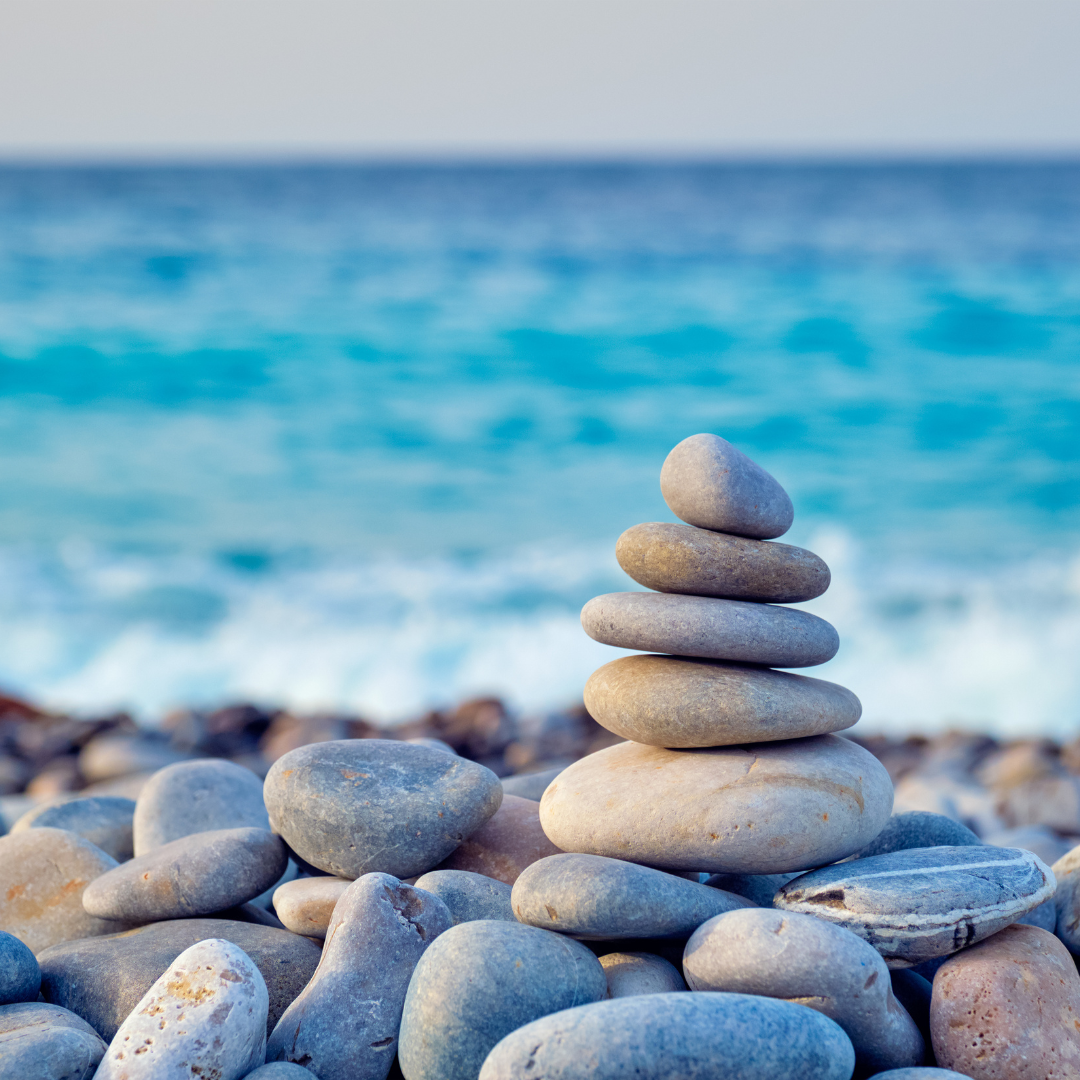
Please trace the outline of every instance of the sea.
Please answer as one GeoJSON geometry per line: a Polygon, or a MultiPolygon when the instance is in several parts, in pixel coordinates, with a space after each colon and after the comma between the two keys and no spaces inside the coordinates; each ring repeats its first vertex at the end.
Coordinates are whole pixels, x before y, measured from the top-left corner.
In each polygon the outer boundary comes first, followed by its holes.
{"type": "Polygon", "coordinates": [[[1080,735],[1080,162],[377,163],[0,167],[0,689],[79,716],[125,709],[150,726],[174,708],[246,701],[304,711],[345,712],[387,724],[479,694],[501,695],[523,718],[577,704],[590,671],[621,654],[585,636],[577,612],[596,593],[637,588],[614,560],[615,539],[636,522],[672,520],[657,481],[666,452],[687,435],[711,431],[729,440],[779,478],[797,509],[787,541],[813,549],[832,566],[831,591],[804,606],[838,627],[841,652],[812,673],[850,686],[864,703],[863,732],[928,733],[958,726],[1007,737],[1080,735]]]}

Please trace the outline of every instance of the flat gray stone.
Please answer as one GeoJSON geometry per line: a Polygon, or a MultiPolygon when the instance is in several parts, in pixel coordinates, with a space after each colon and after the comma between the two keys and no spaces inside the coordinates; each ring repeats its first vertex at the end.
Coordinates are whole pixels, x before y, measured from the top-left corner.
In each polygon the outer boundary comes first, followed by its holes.
{"type": "Polygon", "coordinates": [[[92,1080],[106,1049],[106,1044],[89,1025],[72,1013],[53,1005],[34,1002],[11,1004],[0,1007],[0,1075],[9,1080],[92,1080]]]}
{"type": "Polygon", "coordinates": [[[174,1077],[212,1078],[216,1080],[240,1080],[265,1061],[268,990],[258,967],[239,947],[221,938],[201,941],[182,952],[148,991],[116,1031],[94,1080],[163,1080],[174,1077]]]}
{"type": "Polygon", "coordinates": [[[24,814],[15,822],[10,831],[14,834],[30,828],[50,827],[68,830],[84,838],[119,862],[129,859],[133,853],[133,817],[135,806],[134,800],[118,797],[98,796],[76,799],[35,807],[24,814]]]}
{"type": "Polygon", "coordinates": [[[1053,899],[1055,904],[1056,920],[1054,932],[1066,947],[1075,955],[1080,955],[1080,846],[1077,846],[1052,864],[1052,871],[1057,883],[1053,899]]]}
{"type": "Polygon", "coordinates": [[[336,904],[351,882],[347,879],[325,876],[298,879],[284,883],[274,891],[274,910],[285,927],[295,933],[318,938],[325,938],[336,904]]]}
{"type": "Polygon", "coordinates": [[[32,951],[18,938],[6,932],[0,932],[0,1006],[16,1003],[33,1002],[37,1000],[41,979],[41,972],[37,961],[32,951]]]}
{"type": "Polygon", "coordinates": [[[756,907],[771,907],[776,893],[784,884],[796,877],[799,873],[787,873],[773,875],[713,874],[704,882],[707,886],[721,889],[748,899],[756,907]]]}
{"type": "Polygon", "coordinates": [[[39,958],[42,970],[42,994],[48,1001],[67,1008],[87,1021],[107,1041],[111,1040],[121,1024],[152,985],[184,950],[203,939],[222,938],[240,947],[260,969],[269,992],[268,1030],[272,1029],[289,1003],[299,994],[314,973],[321,957],[320,944],[285,930],[253,924],[216,919],[184,919],[151,924],[132,931],[99,938],[66,942],[44,951],[39,958]]]}
{"type": "Polygon", "coordinates": [[[793,522],[794,511],[788,494],[771,475],[722,437],[703,433],[685,438],[670,451],[662,467],[660,478],[661,493],[669,508],[682,520],[697,527],[758,539],[772,539],[786,532],[793,522]]]}
{"type": "Polygon", "coordinates": [[[661,956],[642,952],[614,952],[598,957],[604,970],[608,986],[608,997],[613,998],[685,991],[687,987],[683,977],[675,966],[661,956]]]}
{"type": "Polygon", "coordinates": [[[625,997],[558,1012],[523,1026],[507,1035],[491,1052],[480,1071],[479,1080],[518,1080],[529,1075],[554,1080],[714,1080],[723,1075],[745,1080],[850,1080],[855,1058],[850,1041],[841,1028],[826,1016],[800,1005],[764,997],[728,993],[698,992],[625,997]]]}
{"type": "Polygon", "coordinates": [[[633,526],[622,534],[616,544],[616,557],[623,570],[638,583],[661,592],[777,603],[792,603],[810,600],[826,592],[832,578],[827,564],[812,552],[790,545],[760,541],[680,524],[654,522],[633,526]]]}
{"type": "Polygon", "coordinates": [[[878,835],[855,857],[860,858],[890,853],[896,851],[938,846],[977,846],[983,843],[979,836],[962,823],[940,814],[926,811],[911,811],[893,815],[878,835]]]}
{"type": "Polygon", "coordinates": [[[138,856],[170,842],[195,833],[249,827],[269,830],[269,820],[263,801],[263,785],[259,777],[249,770],[231,762],[217,759],[204,759],[177,763],[157,771],[144,786],[138,797],[134,818],[134,854],[138,856]]]}
{"type": "Polygon", "coordinates": [[[384,872],[400,878],[412,877],[432,869],[497,812],[502,800],[502,788],[495,773],[469,760],[425,747],[393,740],[359,739],[308,744],[277,759],[267,775],[263,794],[273,827],[299,856],[320,869],[340,877],[355,878],[370,872],[384,872]]]}
{"type": "Polygon", "coordinates": [[[936,847],[898,851],[819,869],[792,880],[780,890],[773,904],[787,911],[801,912],[845,927],[874,946],[890,967],[911,967],[934,958],[948,955],[995,934],[1053,896],[1056,883],[1053,873],[1034,854],[1027,851],[986,846],[936,847]]]}
{"type": "Polygon", "coordinates": [[[800,609],[734,600],[649,592],[622,592],[602,595],[589,601],[581,611],[581,625],[592,639],[620,648],[675,655],[733,661],[785,668],[815,666],[834,657],[839,647],[838,633],[828,622],[800,609]]]}
{"type": "Polygon", "coordinates": [[[512,905],[517,921],[586,940],[686,937],[707,920],[721,913],[749,905],[745,898],[661,871],[621,860],[585,854],[556,854],[533,864],[524,871],[513,886],[512,905]]]}
{"type": "Polygon", "coordinates": [[[246,902],[274,883],[284,871],[288,857],[280,838],[261,828],[226,829],[189,835],[156,848],[121,865],[95,879],[83,893],[83,908],[92,916],[138,923],[209,915],[246,902]]]}
{"type": "Polygon", "coordinates": [[[428,948],[451,926],[450,914],[439,898],[384,874],[371,873],[351,883],[338,901],[327,935],[322,960],[314,978],[280,1018],[267,1043],[267,1060],[286,1060],[306,1066],[322,1080],[385,1080],[396,1057],[404,996],[415,967],[428,948]]]}
{"type": "Polygon", "coordinates": [[[606,729],[635,742],[672,748],[704,747],[792,739],[839,731],[855,725],[861,714],[861,703],[850,690],[830,682],[796,674],[726,662],[653,655],[631,655],[610,662],[593,673],[584,688],[584,701],[589,714],[606,729]]]}
{"type": "Polygon", "coordinates": [[[432,893],[442,899],[450,914],[453,925],[483,919],[491,919],[516,922],[511,901],[512,887],[504,882],[478,873],[454,870],[436,870],[421,876],[415,882],[416,887],[432,893]]]}
{"type": "Polygon", "coordinates": [[[550,1012],[602,999],[608,990],[604,970],[592,952],[576,941],[535,927],[485,920],[463,923],[445,932],[422,956],[406,994],[398,1052],[402,1071],[407,1080],[474,1080],[491,1048],[505,1035],[550,1012]]]}
{"type": "Polygon", "coordinates": [[[853,1044],[858,1068],[864,1072],[922,1064],[925,1051],[924,1039],[913,1019],[894,997],[888,968],[874,948],[846,929],[811,916],[762,908],[749,908],[718,916],[698,927],[686,945],[682,967],[690,990],[733,992],[796,1001],[829,1017],[842,1027],[853,1044]]]}
{"type": "Polygon", "coordinates": [[[932,983],[913,969],[890,969],[890,979],[894,995],[915,1022],[919,1029],[928,1048],[932,1048],[932,1039],[930,1031],[930,1010],[932,998],[932,983]]]}
{"type": "Polygon", "coordinates": [[[711,749],[671,750],[625,742],[589,755],[566,769],[548,788],[540,804],[540,820],[551,842],[564,851],[602,855],[672,870],[746,874],[776,874],[818,866],[841,859],[865,846],[882,828],[892,809],[892,785],[885,768],[868,752],[852,742],[831,734],[807,739],[711,749]]]}
{"type": "Polygon", "coordinates": [[[539,801],[550,782],[563,770],[564,765],[539,772],[522,774],[502,778],[501,783],[504,793],[514,795],[535,801],[539,801]]]}

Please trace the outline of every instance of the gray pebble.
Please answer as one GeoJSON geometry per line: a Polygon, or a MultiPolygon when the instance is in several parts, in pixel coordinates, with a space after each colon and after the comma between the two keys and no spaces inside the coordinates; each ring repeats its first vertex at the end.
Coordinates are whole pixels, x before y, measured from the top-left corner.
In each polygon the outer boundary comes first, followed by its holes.
{"type": "Polygon", "coordinates": [[[267,1060],[287,1060],[307,1066],[322,1080],[384,1080],[394,1062],[405,993],[418,960],[439,936],[450,927],[450,914],[439,898],[384,874],[371,873],[349,884],[335,908],[318,972],[278,1022],[267,1043],[267,1060]]]}
{"type": "Polygon", "coordinates": [[[774,901],[776,908],[803,913],[844,926],[877,948],[890,967],[910,967],[957,951],[994,934],[1050,898],[1055,892],[1055,876],[1032,852],[986,846],[940,847],[891,852],[819,869],[795,879],[782,888],[774,901]]]}
{"type": "Polygon", "coordinates": [[[792,503],[786,492],[771,475],[722,437],[703,433],[685,438],[671,450],[662,467],[660,477],[661,493],[669,508],[682,520],[697,527],[758,539],[770,539],[780,536],[790,528],[794,514],[792,503]]]}
{"type": "Polygon", "coordinates": [[[514,884],[512,896],[513,911],[519,922],[589,940],[611,940],[652,937],[686,937],[712,916],[749,905],[744,898],[658,870],[613,858],[569,853],[547,857],[526,868],[514,884]]]}
{"type": "Polygon", "coordinates": [[[447,907],[454,925],[465,922],[488,919],[516,922],[511,901],[512,887],[504,882],[475,872],[452,870],[440,870],[430,872],[416,879],[415,886],[439,897],[447,907]]]}
{"type": "Polygon", "coordinates": [[[1056,923],[1055,932],[1057,936],[1073,954],[1080,955],[1080,845],[1056,861],[1051,868],[1057,883],[1054,898],[1056,913],[1056,923]]]}
{"type": "Polygon", "coordinates": [[[507,1034],[548,1013],[602,999],[608,990],[603,968],[592,952],[574,940],[534,927],[487,920],[463,923],[445,932],[422,957],[409,986],[402,1019],[398,1056],[406,1080],[474,1080],[491,1048],[507,1034]]]}
{"type": "Polygon", "coordinates": [[[360,739],[318,743],[300,747],[277,759],[267,776],[263,793],[273,827],[300,857],[322,870],[340,877],[355,878],[370,872],[383,872],[405,879],[432,869],[499,810],[503,790],[495,773],[471,761],[439,751],[394,740],[360,739]]]}
{"type": "Polygon", "coordinates": [[[932,983],[913,969],[894,969],[889,972],[894,995],[915,1022],[921,1033],[928,1051],[932,1051],[932,1041],[930,1031],[930,1011],[932,996],[932,983]]]}
{"type": "Polygon", "coordinates": [[[33,808],[19,818],[11,828],[12,834],[34,827],[49,827],[65,829],[86,839],[119,862],[129,859],[133,853],[133,816],[136,802],[127,798],[99,796],[74,799],[33,808]]]}
{"type": "Polygon", "coordinates": [[[81,749],[78,760],[79,773],[90,783],[108,781],[139,773],[155,771],[179,761],[186,759],[189,755],[175,751],[166,742],[141,735],[100,734],[92,739],[81,749]]]}
{"type": "Polygon", "coordinates": [[[707,878],[704,884],[730,892],[750,900],[757,907],[771,907],[776,893],[783,885],[799,875],[798,873],[786,873],[769,875],[725,874],[715,874],[707,878]]]}
{"type": "Polygon", "coordinates": [[[456,752],[449,744],[442,740],[432,737],[424,737],[413,737],[403,741],[411,745],[418,745],[423,746],[456,756],[456,752]]]}
{"type": "Polygon", "coordinates": [[[725,993],[700,992],[625,997],[554,1013],[511,1032],[491,1051],[480,1072],[479,1080],[518,1080],[529,1075],[551,1080],[715,1080],[722,1076],[743,1080],[850,1080],[855,1058],[849,1038],[833,1020],[804,1006],[764,997],[725,993]]]}
{"type": "Polygon", "coordinates": [[[277,880],[285,869],[288,856],[280,838],[261,828],[237,828],[193,834],[157,847],[96,878],[83,892],[83,907],[89,914],[102,918],[141,922],[210,915],[252,899],[277,880]]]}
{"type": "Polygon", "coordinates": [[[312,1080],[312,1073],[301,1066],[287,1062],[275,1062],[264,1064],[247,1075],[243,1080],[312,1080]]]}
{"type": "Polygon", "coordinates": [[[0,1075],[7,1080],[92,1080],[106,1049],[106,1044],[91,1027],[75,1014],[53,1005],[34,1002],[0,1006],[0,1075]]]}
{"type": "Polygon", "coordinates": [[[589,601],[581,611],[581,624],[588,635],[597,641],[620,648],[675,655],[734,661],[777,667],[805,667],[823,663],[834,657],[840,644],[836,630],[828,622],[800,609],[741,601],[649,592],[622,592],[602,595],[589,601]]]}
{"type": "Polygon", "coordinates": [[[870,1080],[970,1080],[965,1074],[961,1074],[952,1070],[933,1067],[919,1066],[892,1070],[875,1074],[870,1080]]]}
{"type": "Polygon", "coordinates": [[[871,946],[848,930],[811,916],[753,907],[719,916],[699,926],[687,943],[682,964],[690,989],[753,994],[799,1002],[837,1021],[852,1041],[860,1070],[869,1071],[922,1064],[925,1050],[924,1039],[913,1019],[895,999],[885,962],[871,946]]]}
{"type": "Polygon", "coordinates": [[[995,846],[1021,848],[1033,852],[1048,865],[1052,865],[1071,851],[1074,844],[1068,840],[1061,839],[1054,831],[1045,826],[1038,825],[1020,827],[989,832],[983,836],[983,842],[995,846]]]}
{"type": "Polygon", "coordinates": [[[979,846],[984,842],[970,829],[960,822],[940,814],[926,811],[911,811],[893,815],[879,834],[855,857],[860,858],[889,853],[895,851],[938,846],[979,846]]]}
{"type": "Polygon", "coordinates": [[[560,766],[539,772],[522,774],[502,778],[501,783],[504,793],[536,801],[540,800],[547,787],[563,770],[564,766],[560,766]]]}
{"type": "Polygon", "coordinates": [[[678,969],[666,959],[655,954],[640,952],[612,952],[599,957],[607,980],[609,998],[685,991],[688,987],[678,969]]]}
{"type": "Polygon", "coordinates": [[[33,1002],[37,1000],[41,979],[41,972],[37,961],[32,951],[19,939],[11,934],[0,931],[0,1006],[16,1003],[33,1002]]]}

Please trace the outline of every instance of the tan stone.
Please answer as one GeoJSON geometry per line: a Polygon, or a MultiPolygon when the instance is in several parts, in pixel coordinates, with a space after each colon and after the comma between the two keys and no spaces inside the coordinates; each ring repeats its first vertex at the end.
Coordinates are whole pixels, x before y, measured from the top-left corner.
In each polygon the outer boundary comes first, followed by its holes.
{"type": "Polygon", "coordinates": [[[324,939],[336,904],[346,887],[351,883],[348,879],[326,876],[299,879],[287,882],[277,888],[273,896],[273,906],[278,918],[286,928],[294,933],[324,939]]]}
{"type": "Polygon", "coordinates": [[[599,958],[607,980],[609,998],[686,991],[686,984],[680,972],[668,961],[658,955],[636,952],[612,952],[599,958]]]}
{"type": "Polygon", "coordinates": [[[1015,924],[961,952],[942,965],[934,979],[930,1023],[934,1052],[939,1065],[976,1080],[1075,1080],[1080,1077],[1080,978],[1068,950],[1051,934],[1035,927],[1015,924]]]}

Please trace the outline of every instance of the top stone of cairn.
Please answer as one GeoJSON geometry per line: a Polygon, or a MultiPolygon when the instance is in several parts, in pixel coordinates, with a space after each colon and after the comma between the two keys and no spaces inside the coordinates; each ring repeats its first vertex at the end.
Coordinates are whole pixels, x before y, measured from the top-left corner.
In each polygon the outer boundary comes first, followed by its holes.
{"type": "Polygon", "coordinates": [[[783,535],[791,526],[794,514],[792,503],[786,492],[771,475],[725,440],[713,434],[698,434],[686,438],[672,449],[662,467],[660,480],[662,495],[669,508],[683,521],[701,528],[756,539],[771,539],[783,535]]]}

